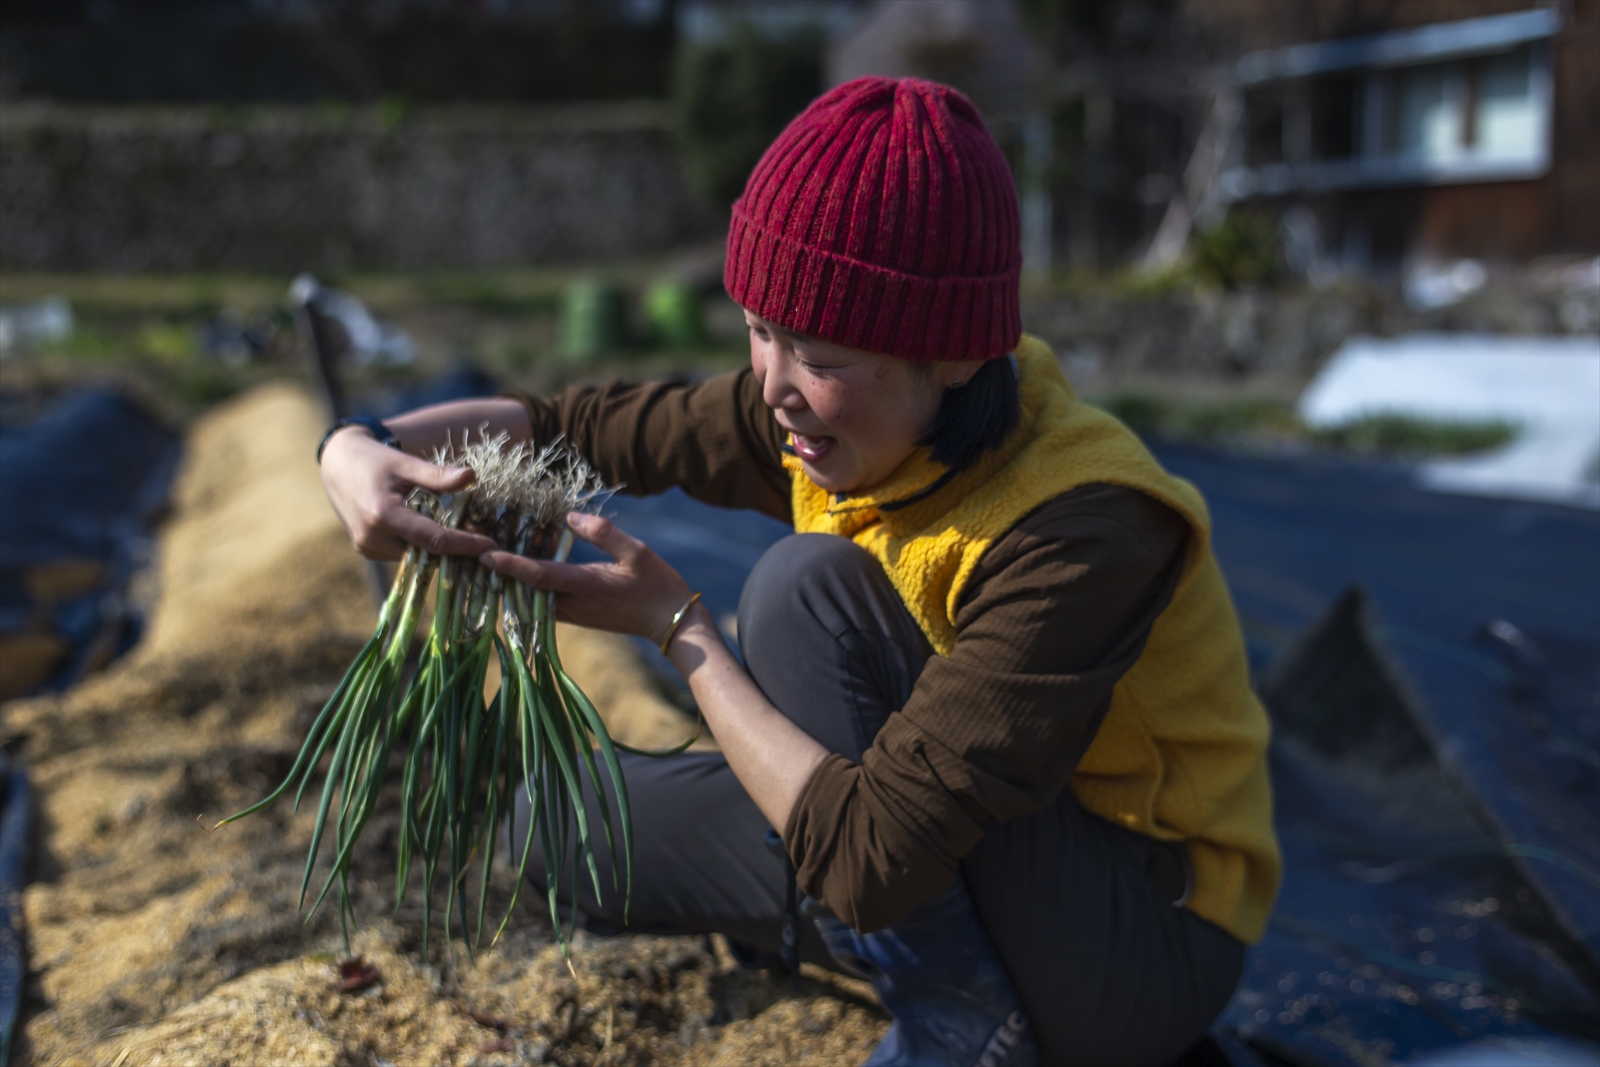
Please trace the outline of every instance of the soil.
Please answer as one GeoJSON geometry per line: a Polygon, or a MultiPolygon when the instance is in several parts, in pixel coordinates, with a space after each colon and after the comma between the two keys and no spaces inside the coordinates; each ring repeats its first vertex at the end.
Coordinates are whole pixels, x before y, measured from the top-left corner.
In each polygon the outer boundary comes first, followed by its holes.
{"type": "MultiPolygon", "coordinates": [[[[350,885],[358,919],[349,960],[331,907],[307,918],[296,904],[314,816],[283,804],[214,832],[207,827],[263,795],[287,769],[303,732],[374,624],[364,570],[327,505],[311,456],[323,419],[309,398],[293,386],[269,384],[220,407],[194,425],[155,573],[160,597],[146,637],[132,654],[67,693],[0,706],[0,735],[30,768],[39,803],[34,880],[24,892],[30,976],[14,1052],[17,1062],[139,1064],[732,1064],[859,1063],[888,1025],[866,986],[810,967],[793,979],[740,968],[720,938],[577,935],[567,968],[537,893],[526,894],[499,944],[469,959],[464,942],[435,935],[424,952],[418,894],[394,910],[392,804],[368,824],[350,885]]],[[[693,725],[655,691],[627,641],[568,627],[560,635],[563,658],[622,740],[656,746],[681,738],[693,725]]],[[[490,914],[507,907],[512,873],[504,869],[491,881],[490,914]]]]}

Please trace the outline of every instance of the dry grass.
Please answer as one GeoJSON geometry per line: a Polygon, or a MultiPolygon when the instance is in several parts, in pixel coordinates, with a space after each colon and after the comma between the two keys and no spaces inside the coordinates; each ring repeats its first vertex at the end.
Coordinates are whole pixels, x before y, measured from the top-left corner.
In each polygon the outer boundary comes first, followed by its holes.
{"type": "MultiPolygon", "coordinates": [[[[309,721],[373,626],[371,604],[359,564],[323,497],[310,457],[322,420],[303,393],[270,385],[220,408],[195,426],[172,520],[162,537],[159,608],[146,641],[129,657],[70,693],[4,705],[0,728],[32,770],[40,805],[37,878],[24,895],[31,976],[16,1052],[19,1062],[148,1064],[377,1063],[855,1063],[864,1058],[886,1023],[857,986],[814,972],[790,982],[743,970],[702,938],[579,937],[569,975],[538,906],[525,904],[498,947],[469,965],[458,942],[420,956],[420,908],[390,912],[394,856],[388,802],[369,826],[351,879],[360,928],[354,944],[381,977],[364,991],[339,992],[334,962],[341,943],[331,910],[304,924],[295,903],[312,820],[283,806],[210,834],[200,826],[259,797],[285,770],[309,721]]],[[[595,700],[615,735],[636,745],[657,746],[682,738],[692,724],[657,695],[622,640],[568,628],[560,636],[567,667],[595,700]]]]}

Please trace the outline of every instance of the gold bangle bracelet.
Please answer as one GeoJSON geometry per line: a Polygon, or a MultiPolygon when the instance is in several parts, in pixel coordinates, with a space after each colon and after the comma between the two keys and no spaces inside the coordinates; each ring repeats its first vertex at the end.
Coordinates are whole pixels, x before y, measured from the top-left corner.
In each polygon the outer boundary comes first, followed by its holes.
{"type": "Polygon", "coordinates": [[[670,644],[693,605],[701,598],[701,592],[695,592],[674,616],[665,635],[659,644],[660,651],[665,657],[670,644]]]}

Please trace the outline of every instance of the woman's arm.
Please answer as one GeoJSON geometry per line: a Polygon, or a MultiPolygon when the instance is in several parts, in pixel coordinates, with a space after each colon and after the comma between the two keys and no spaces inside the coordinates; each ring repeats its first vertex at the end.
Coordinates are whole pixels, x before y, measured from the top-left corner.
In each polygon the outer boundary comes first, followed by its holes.
{"type": "Polygon", "coordinates": [[[768,701],[743,666],[729,650],[704,604],[696,604],[669,648],[669,659],[683,676],[736,776],[773,827],[785,827],[809,780],[829,754],[825,748],[798,727],[768,701]]]}
{"type": "Polygon", "coordinates": [[[1041,809],[1066,787],[1100,727],[1116,684],[1139,657],[1153,623],[1172,595],[1187,542],[1187,525],[1174,511],[1131,489],[1091,484],[1042,506],[988,550],[966,587],[955,618],[957,637],[950,654],[929,658],[902,711],[889,717],[860,763],[829,755],[809,781],[782,832],[801,888],[859,931],[891,925],[959,878],[959,863],[978,845],[988,825],[1041,809]]]}
{"type": "MultiPolygon", "coordinates": [[[[809,779],[829,753],[769,702],[728,648],[704,604],[694,604],[668,646],[668,657],[687,681],[699,707],[738,779],[774,828],[783,828],[809,779]]],[[[615,562],[579,565],[537,561],[500,551],[486,553],[482,562],[507,576],[557,593],[557,618],[578,624],[641,636],[659,642],[691,593],[681,576],[644,545],[601,517],[573,514],[568,521],[576,533],[614,557],[615,562]]]]}
{"type": "Polygon", "coordinates": [[[467,432],[508,433],[513,442],[531,441],[542,446],[561,438],[594,466],[604,481],[634,495],[658,493],[678,485],[698,499],[718,506],[755,509],[787,521],[789,505],[788,478],[781,465],[779,431],[748,369],[693,383],[683,381],[576,387],[549,398],[524,397],[465,400],[432,406],[388,420],[405,453],[384,447],[358,426],[345,428],[329,439],[323,454],[323,479],[328,496],[357,549],[370,558],[397,558],[409,543],[444,554],[479,554],[494,547],[483,538],[446,530],[404,507],[405,498],[414,484],[445,493],[468,485],[472,476],[463,469],[443,472],[422,458],[467,432]]]}
{"type": "Polygon", "coordinates": [[[560,437],[587,459],[604,481],[630,495],[650,495],[678,487],[697,500],[722,507],[755,510],[789,522],[790,480],[782,465],[782,434],[749,368],[700,381],[615,382],[596,387],[576,388],[552,398],[521,397],[532,423],[534,440],[544,443],[560,437]]]}

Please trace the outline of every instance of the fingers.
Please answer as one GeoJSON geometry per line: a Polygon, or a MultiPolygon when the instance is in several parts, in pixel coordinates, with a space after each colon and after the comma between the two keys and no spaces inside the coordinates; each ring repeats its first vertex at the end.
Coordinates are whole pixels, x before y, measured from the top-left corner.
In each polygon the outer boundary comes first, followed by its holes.
{"type": "MultiPolygon", "coordinates": [[[[449,529],[411,509],[402,505],[391,508],[383,517],[382,525],[405,543],[415,545],[434,555],[480,556],[498,548],[497,543],[489,537],[464,531],[449,529]]],[[[365,546],[358,544],[358,548],[365,552],[365,546]]]]}
{"type": "Polygon", "coordinates": [[[562,563],[546,560],[536,560],[503,550],[496,549],[482,554],[479,558],[481,563],[496,572],[535,588],[551,590],[557,593],[579,592],[590,580],[589,565],[562,563]]]}
{"type": "Polygon", "coordinates": [[[470,484],[475,476],[471,469],[463,466],[441,467],[427,460],[397,452],[394,459],[393,471],[401,479],[426,489],[439,493],[455,492],[470,484]]]}
{"type": "Polygon", "coordinates": [[[599,516],[574,511],[567,516],[568,525],[579,537],[601,549],[619,561],[627,562],[637,557],[646,547],[643,542],[630,536],[609,520],[599,516]]]}
{"type": "Polygon", "coordinates": [[[321,461],[326,482],[329,470],[340,469],[378,475],[380,479],[391,478],[441,493],[454,492],[470,484],[475,477],[471,469],[463,466],[441,467],[432,462],[383,445],[367,434],[344,429],[329,439],[321,461]]]}
{"type": "Polygon", "coordinates": [[[579,564],[527,558],[501,549],[482,554],[479,562],[495,572],[531,587],[556,593],[555,606],[558,619],[609,631],[642,636],[659,633],[664,622],[683,602],[688,590],[681,576],[650,550],[609,523],[591,516],[573,515],[568,518],[574,532],[619,558],[615,561],[579,564]]]}
{"type": "Polygon", "coordinates": [[[357,551],[363,558],[380,561],[392,561],[400,559],[405,553],[407,546],[406,542],[389,534],[375,531],[369,531],[360,535],[352,535],[352,542],[357,551]]]}

